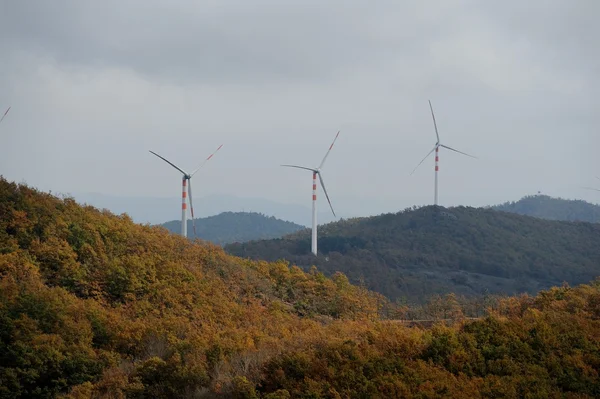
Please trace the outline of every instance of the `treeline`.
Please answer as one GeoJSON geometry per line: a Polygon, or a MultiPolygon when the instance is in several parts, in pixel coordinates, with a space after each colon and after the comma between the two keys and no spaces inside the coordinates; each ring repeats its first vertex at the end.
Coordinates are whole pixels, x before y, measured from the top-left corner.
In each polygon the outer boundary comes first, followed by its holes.
{"type": "Polygon", "coordinates": [[[348,275],[352,282],[364,281],[367,287],[391,298],[422,302],[432,295],[454,293],[460,295],[475,296],[487,293],[500,294],[533,293],[565,281],[571,284],[585,283],[600,275],[600,225],[580,222],[550,221],[487,209],[463,207],[448,208],[430,207],[410,208],[402,212],[371,217],[344,220],[319,227],[319,258],[310,254],[310,237],[308,231],[301,231],[280,239],[228,245],[226,251],[240,257],[270,260],[285,259],[306,269],[313,265],[329,274],[340,271],[348,275]]]}
{"type": "MultiPolygon", "coordinates": [[[[259,213],[251,212],[224,212],[220,214],[204,218],[195,219],[197,237],[194,237],[192,221],[188,220],[187,226],[188,236],[191,240],[198,238],[220,245],[224,245],[230,243],[269,239],[282,237],[300,230],[305,229],[305,227],[291,222],[285,221],[259,213]]],[[[171,221],[161,225],[174,233],[179,234],[181,229],[181,221],[171,221]]]]}
{"type": "Polygon", "coordinates": [[[0,179],[0,398],[196,398],[219,397],[247,398],[434,397],[598,397],[600,390],[598,372],[600,365],[600,282],[574,288],[563,286],[538,295],[494,300],[476,321],[465,319],[466,305],[457,296],[436,297],[420,309],[405,309],[362,287],[351,284],[341,272],[329,279],[315,268],[305,272],[284,262],[247,261],[227,255],[220,248],[199,241],[191,242],[160,228],[133,224],[126,215],[118,216],[87,207],[0,179]],[[407,318],[428,314],[434,319],[453,319],[452,325],[436,324],[431,328],[409,327],[393,318],[407,318]]]}

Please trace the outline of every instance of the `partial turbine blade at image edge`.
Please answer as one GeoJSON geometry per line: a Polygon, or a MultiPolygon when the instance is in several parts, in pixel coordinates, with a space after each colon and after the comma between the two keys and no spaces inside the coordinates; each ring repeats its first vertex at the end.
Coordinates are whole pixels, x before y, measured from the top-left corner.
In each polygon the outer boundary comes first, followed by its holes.
{"type": "Polygon", "coordinates": [[[10,105],[3,115],[1,119],[0,117],[0,123],[1,123],[8,113],[10,110],[11,108],[10,105]]]}

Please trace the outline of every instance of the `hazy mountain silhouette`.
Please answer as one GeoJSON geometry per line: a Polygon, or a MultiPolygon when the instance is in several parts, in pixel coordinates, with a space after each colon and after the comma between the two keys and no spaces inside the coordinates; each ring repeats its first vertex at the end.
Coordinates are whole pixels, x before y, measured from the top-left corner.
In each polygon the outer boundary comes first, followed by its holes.
{"type": "Polygon", "coordinates": [[[600,206],[581,200],[571,200],[559,198],[555,198],[545,195],[533,195],[524,197],[518,201],[508,202],[498,205],[492,207],[492,209],[536,217],[551,220],[576,221],[583,221],[592,223],[596,223],[600,222],[600,206]]]}
{"type": "MultiPolygon", "coordinates": [[[[255,240],[278,238],[305,228],[306,227],[294,223],[267,216],[259,213],[239,212],[225,212],[218,215],[202,218],[195,219],[197,238],[199,238],[220,245],[237,242],[244,242],[255,240]]],[[[174,233],[179,233],[181,226],[181,220],[174,220],[161,225],[174,233]]],[[[192,221],[188,219],[188,238],[195,239],[194,235],[192,221]]]]}
{"type": "MultiPolygon", "coordinates": [[[[88,204],[101,209],[105,208],[116,214],[127,213],[135,222],[142,223],[158,224],[173,220],[181,220],[181,198],[175,197],[164,198],[158,197],[124,197],[93,193],[78,193],[73,195],[77,202],[88,204]]],[[[309,226],[311,222],[311,208],[300,205],[287,204],[260,198],[247,198],[230,195],[210,195],[210,196],[194,198],[194,211],[196,217],[205,217],[217,215],[224,212],[254,212],[259,213],[305,226],[309,226]]],[[[318,212],[319,223],[328,223],[334,219],[330,211],[318,212]]]]}

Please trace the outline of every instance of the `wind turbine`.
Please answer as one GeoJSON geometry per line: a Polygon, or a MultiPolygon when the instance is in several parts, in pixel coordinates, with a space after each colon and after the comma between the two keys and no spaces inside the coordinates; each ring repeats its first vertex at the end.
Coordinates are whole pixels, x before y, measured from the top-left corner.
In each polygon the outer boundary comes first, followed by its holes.
{"type": "Polygon", "coordinates": [[[411,173],[411,175],[415,172],[420,165],[435,151],[435,177],[434,200],[434,205],[438,206],[438,183],[439,161],[439,151],[440,147],[447,149],[472,158],[477,158],[473,156],[450,147],[443,144],[441,144],[435,117],[431,103],[429,100],[429,104],[434,125],[437,140],[433,148],[414,169],[411,173]]]}
{"type": "Polygon", "coordinates": [[[152,151],[148,151],[163,160],[183,174],[182,181],[182,210],[181,233],[182,236],[187,237],[187,205],[186,198],[189,194],[190,209],[192,218],[192,222],[194,231],[194,235],[196,235],[196,231],[194,217],[192,196],[191,179],[204,165],[208,161],[220,150],[223,145],[221,144],[209,157],[205,159],[203,163],[195,170],[191,174],[186,172],[165,158],[152,151]]]}
{"type": "Polygon", "coordinates": [[[0,123],[1,123],[10,110],[11,109],[10,105],[3,115],[1,119],[0,117],[0,123]]]}
{"type": "Polygon", "coordinates": [[[338,137],[340,132],[338,131],[333,141],[323,159],[320,165],[316,168],[312,168],[295,165],[280,165],[282,166],[302,169],[311,171],[313,176],[312,207],[312,227],[311,252],[315,255],[317,255],[317,196],[317,184],[316,179],[318,175],[322,187],[332,212],[336,218],[336,215],[325,187],[321,170],[324,165],[326,160],[338,137]]]}

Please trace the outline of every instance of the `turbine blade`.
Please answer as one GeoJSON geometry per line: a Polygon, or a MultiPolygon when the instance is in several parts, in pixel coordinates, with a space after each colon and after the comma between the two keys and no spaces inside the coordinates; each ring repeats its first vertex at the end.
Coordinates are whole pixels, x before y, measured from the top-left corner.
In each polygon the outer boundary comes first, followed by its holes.
{"type": "Polygon", "coordinates": [[[189,195],[190,208],[192,220],[194,235],[194,237],[197,237],[196,230],[195,222],[194,217],[194,212],[192,194],[191,179],[192,178],[188,179],[188,197],[189,195]]]}
{"type": "Polygon", "coordinates": [[[415,172],[420,165],[434,152],[436,148],[436,146],[434,146],[434,147],[421,161],[413,170],[410,174],[411,175],[415,172]]]}
{"type": "Polygon", "coordinates": [[[596,191],[600,191],[600,189],[589,187],[581,187],[584,189],[596,191]]]}
{"type": "Polygon", "coordinates": [[[337,139],[339,135],[340,131],[338,131],[333,141],[323,159],[318,169],[321,169],[325,163],[326,160],[337,139]]]}
{"type": "Polygon", "coordinates": [[[288,167],[297,168],[307,170],[314,172],[317,172],[317,170],[312,168],[305,167],[301,166],[293,165],[284,164],[286,165],[281,165],[279,166],[288,167]]]}
{"type": "Polygon", "coordinates": [[[180,168],[175,165],[169,161],[167,159],[152,151],[148,151],[163,160],[182,173],[187,176],[187,173],[180,168]]]}
{"type": "Polygon", "coordinates": [[[326,196],[326,197],[331,209],[334,216],[337,217],[331,203],[330,199],[326,190],[324,182],[320,172],[317,172],[321,185],[326,196]]]}
{"type": "Polygon", "coordinates": [[[434,124],[435,131],[437,139],[437,143],[441,142],[439,137],[437,125],[434,113],[431,102],[432,101],[428,100],[434,124]]]}
{"type": "Polygon", "coordinates": [[[223,145],[222,143],[209,157],[204,160],[204,162],[189,176],[192,176],[200,170],[206,163],[207,162],[220,150],[223,145]]]}
{"type": "Polygon", "coordinates": [[[0,123],[1,123],[10,110],[11,109],[10,105],[3,115],[1,119],[0,117],[0,123]]]}
{"type": "Polygon", "coordinates": [[[477,157],[473,156],[463,152],[457,150],[447,146],[443,145],[440,144],[440,146],[449,150],[465,155],[472,158],[477,159],[477,157]]]}

